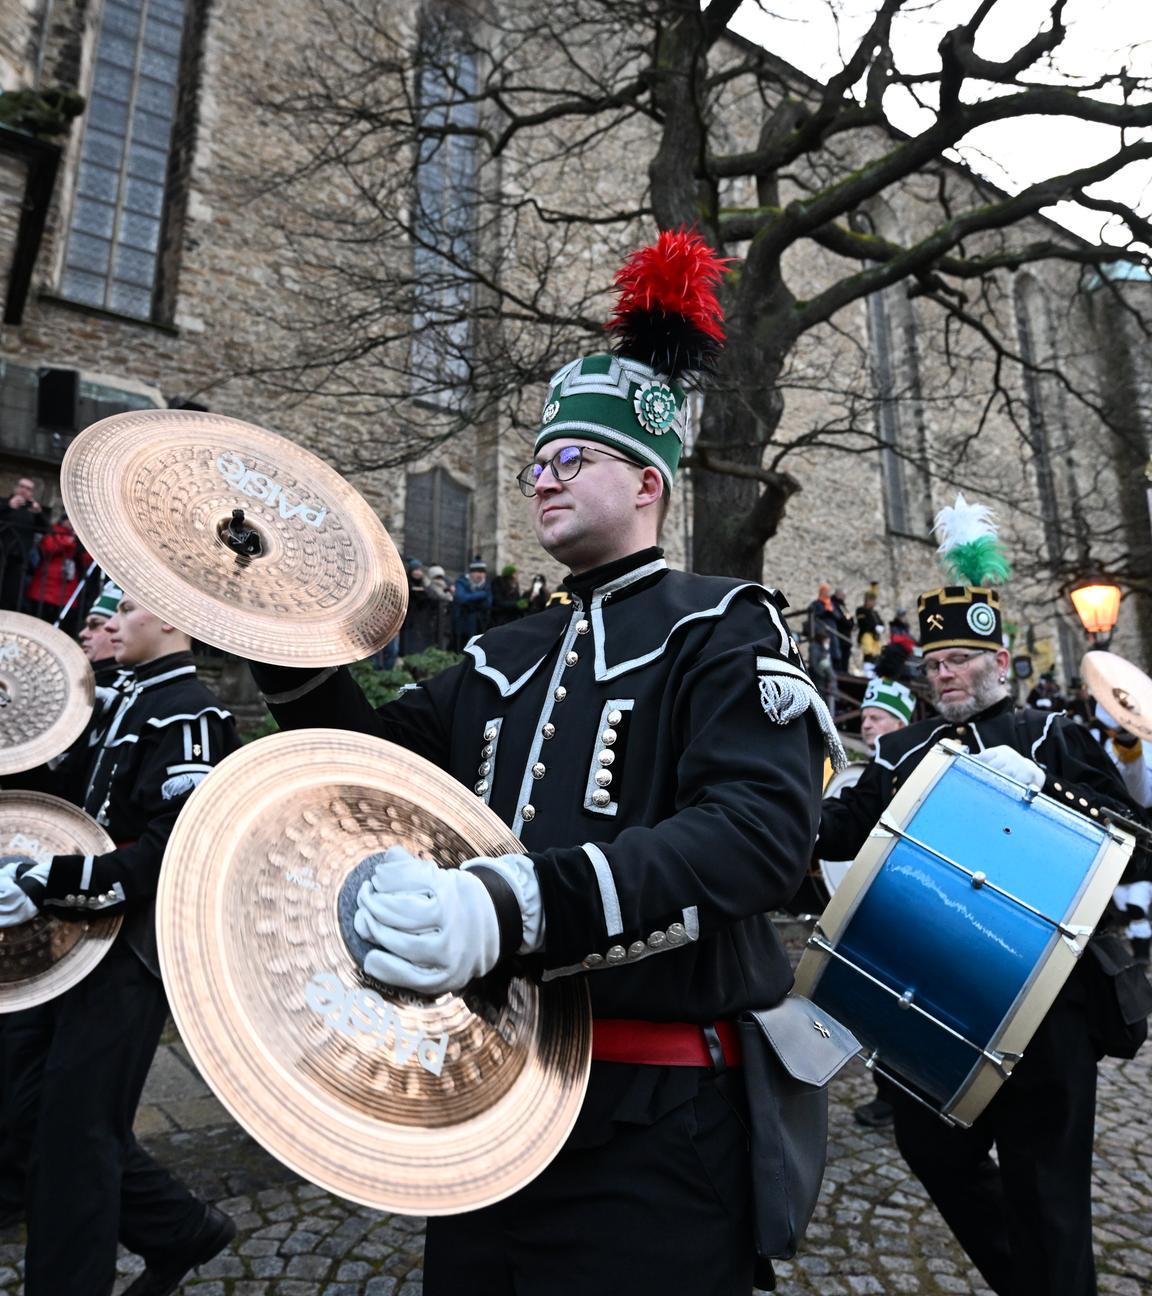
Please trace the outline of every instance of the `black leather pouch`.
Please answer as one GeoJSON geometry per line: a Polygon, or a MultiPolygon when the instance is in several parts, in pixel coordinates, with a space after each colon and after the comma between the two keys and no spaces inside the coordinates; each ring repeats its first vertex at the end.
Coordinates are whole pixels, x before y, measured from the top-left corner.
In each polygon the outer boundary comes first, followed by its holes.
{"type": "Polygon", "coordinates": [[[744,1013],[739,1022],[751,1127],[753,1193],[757,1254],[764,1259],[793,1257],[815,1209],[825,1167],[828,1119],[827,1084],[859,1050],[859,1043],[849,1030],[801,995],[790,995],[774,1008],[744,1013]]]}

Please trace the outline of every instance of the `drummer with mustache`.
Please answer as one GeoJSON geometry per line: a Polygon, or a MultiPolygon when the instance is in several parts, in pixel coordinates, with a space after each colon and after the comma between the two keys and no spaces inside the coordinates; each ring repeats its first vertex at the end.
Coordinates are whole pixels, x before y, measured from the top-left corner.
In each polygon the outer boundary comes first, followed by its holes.
{"type": "MultiPolygon", "coordinates": [[[[990,1288],[999,1296],[1089,1296],[1097,1291],[1092,1242],[1091,1189],[1097,1062],[1101,1044],[1093,1027],[1104,1018],[1084,959],[1066,983],[1009,1079],[969,1129],[946,1125],[934,1112],[897,1090],[893,1098],[897,1146],[990,1288]]],[[[936,519],[944,559],[966,583],[926,592],[918,601],[924,668],[938,716],[878,738],[876,757],[855,786],[824,802],[817,852],[825,858],[854,858],[896,793],[927,752],[942,739],[953,739],[987,764],[1022,783],[1033,784],[1073,809],[1108,808],[1129,819],[1142,820],[1108,760],[1089,732],[1064,714],[1014,707],[1009,686],[1010,656],[1004,647],[1000,595],[990,582],[1008,574],[988,509],[959,499],[936,519]]],[[[964,832],[962,807],[957,808],[956,832],[964,832]]]]}
{"type": "Polygon", "coordinates": [[[591,1082],[577,1126],[556,1159],[529,1185],[494,1207],[428,1221],[424,1274],[425,1296],[581,1296],[593,1290],[731,1296],[752,1291],[754,1265],[746,1107],[733,1019],[745,1008],[774,1006],[788,992],[793,976],[768,914],[795,891],[814,842],[826,738],[843,760],[830,719],[779,616],[784,601],[758,583],[670,571],[656,542],[681,449],[687,411],[681,371],[700,369],[722,335],[712,286],[722,270],[701,239],[681,233],[637,254],[621,274],[616,353],[578,357],[552,377],[531,462],[518,476],[541,547],[569,568],[565,601],[470,641],[464,662],[374,712],[345,670],[307,673],[253,667],[281,726],[339,725],[402,743],[452,773],[511,825],[524,851],[445,870],[394,847],[379,857],[374,879],[361,893],[356,929],[375,946],[363,969],[379,981],[433,995],[459,990],[517,954],[536,976],[587,978],[594,1013],[591,1082]]]}

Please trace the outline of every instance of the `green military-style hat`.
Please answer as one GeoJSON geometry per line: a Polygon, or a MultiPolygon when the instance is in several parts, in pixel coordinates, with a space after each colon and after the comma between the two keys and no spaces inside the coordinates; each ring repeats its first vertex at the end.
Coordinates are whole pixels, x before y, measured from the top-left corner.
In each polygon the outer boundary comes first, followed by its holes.
{"type": "Polygon", "coordinates": [[[642,464],[659,469],[670,491],[682,452],[688,420],[688,391],[713,367],[723,341],[722,312],[714,289],[729,261],[718,257],[698,233],[662,231],[656,243],[633,254],[614,279],[618,292],[617,308],[607,328],[614,335],[613,352],[595,353],[572,360],[552,376],[535,443],[536,452],[552,441],[577,439],[604,444],[642,464]]]}
{"type": "Polygon", "coordinates": [[[861,704],[861,710],[872,708],[883,710],[902,720],[905,724],[910,723],[914,712],[916,700],[914,696],[906,686],[898,682],[874,677],[868,685],[861,704]]]}
{"type": "Polygon", "coordinates": [[[88,616],[95,615],[109,618],[116,613],[120,602],[124,596],[123,591],[112,580],[105,582],[97,598],[88,610],[88,616]]]}

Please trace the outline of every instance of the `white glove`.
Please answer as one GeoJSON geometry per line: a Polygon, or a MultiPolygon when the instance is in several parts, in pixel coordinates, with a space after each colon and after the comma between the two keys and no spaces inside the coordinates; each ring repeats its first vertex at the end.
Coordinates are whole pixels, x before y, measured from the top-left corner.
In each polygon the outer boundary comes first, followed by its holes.
{"type": "Polygon", "coordinates": [[[415,858],[403,847],[393,846],[383,854],[371,880],[361,886],[354,926],[360,937],[381,947],[365,956],[364,973],[384,983],[432,995],[458,990],[494,968],[500,955],[500,931],[495,907],[483,882],[463,869],[441,869],[432,861],[415,858]]]}
{"type": "Polygon", "coordinates": [[[40,910],[20,886],[15,877],[16,864],[4,865],[0,880],[0,929],[22,924],[38,916],[40,910]]]}
{"type": "Polygon", "coordinates": [[[1045,780],[1045,771],[1039,764],[1006,745],[998,745],[974,754],[975,759],[984,763],[993,769],[1022,784],[1043,787],[1045,780]]]}

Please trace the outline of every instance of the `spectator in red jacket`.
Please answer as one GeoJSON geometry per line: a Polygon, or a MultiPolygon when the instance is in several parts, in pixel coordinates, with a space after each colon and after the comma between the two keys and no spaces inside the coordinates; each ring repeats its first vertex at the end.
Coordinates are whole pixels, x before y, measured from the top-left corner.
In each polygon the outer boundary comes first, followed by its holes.
{"type": "Polygon", "coordinates": [[[62,515],[39,540],[40,559],[32,575],[28,589],[28,610],[46,621],[55,623],[77,587],[82,559],[81,545],[67,517],[62,515]]]}

